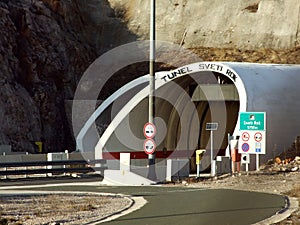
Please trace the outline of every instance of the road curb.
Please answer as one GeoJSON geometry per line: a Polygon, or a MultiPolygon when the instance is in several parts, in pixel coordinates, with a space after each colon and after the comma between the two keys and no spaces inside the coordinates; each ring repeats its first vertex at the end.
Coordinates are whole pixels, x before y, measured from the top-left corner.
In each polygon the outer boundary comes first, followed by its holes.
{"type": "Polygon", "coordinates": [[[122,210],[118,212],[116,212],[106,217],[101,219],[98,221],[94,223],[89,224],[91,225],[95,225],[101,223],[108,222],[116,219],[122,216],[126,215],[135,211],[143,207],[147,202],[143,197],[127,197],[134,201],[132,202],[131,207],[127,207],[127,208],[122,210]]]}
{"type": "Polygon", "coordinates": [[[257,223],[253,224],[254,225],[267,225],[277,223],[281,221],[282,221],[288,217],[299,208],[299,203],[297,198],[292,197],[284,196],[286,200],[286,207],[283,209],[279,211],[274,215],[271,217],[257,223]]]}

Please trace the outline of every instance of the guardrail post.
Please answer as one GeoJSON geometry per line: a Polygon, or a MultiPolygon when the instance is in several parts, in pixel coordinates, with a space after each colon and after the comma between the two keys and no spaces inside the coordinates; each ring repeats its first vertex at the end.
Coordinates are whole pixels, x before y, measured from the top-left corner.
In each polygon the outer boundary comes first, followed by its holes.
{"type": "MultiPolygon", "coordinates": [[[[65,156],[66,154],[65,160],[69,160],[69,157],[68,150],[65,150],[65,156]]],[[[63,165],[63,168],[66,168],[66,165],[63,165]]],[[[67,173],[64,173],[64,177],[66,174],[67,173]]]]}
{"type": "MultiPolygon", "coordinates": [[[[25,174],[25,178],[29,177],[27,176],[29,175],[25,174]]],[[[28,152],[26,152],[25,155],[28,156],[28,152]]],[[[25,167],[26,171],[28,168],[26,165],[25,167]]]]}
{"type": "MultiPolygon", "coordinates": [[[[4,167],[4,171],[7,171],[7,167],[4,167]]],[[[3,156],[7,155],[5,154],[7,153],[3,152],[3,156]]],[[[6,176],[5,174],[4,179],[7,179],[7,175],[6,176]]]]}

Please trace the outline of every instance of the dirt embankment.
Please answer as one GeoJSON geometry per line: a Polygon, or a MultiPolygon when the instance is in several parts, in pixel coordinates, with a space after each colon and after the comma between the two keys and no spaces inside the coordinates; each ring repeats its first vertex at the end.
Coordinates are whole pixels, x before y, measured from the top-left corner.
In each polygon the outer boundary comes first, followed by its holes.
{"type": "Polygon", "coordinates": [[[194,52],[205,61],[227,61],[242,62],[261,63],[284,64],[300,64],[300,46],[288,49],[267,49],[263,48],[254,50],[244,50],[233,48],[222,48],[224,49],[216,48],[202,47],[190,49],[194,52]]]}

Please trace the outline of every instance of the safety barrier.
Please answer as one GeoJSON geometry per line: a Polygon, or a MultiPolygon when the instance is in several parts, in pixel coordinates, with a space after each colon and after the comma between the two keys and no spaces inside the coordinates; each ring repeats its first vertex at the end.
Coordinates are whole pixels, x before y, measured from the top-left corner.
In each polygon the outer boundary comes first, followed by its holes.
{"type": "Polygon", "coordinates": [[[1,162],[0,165],[1,170],[0,171],[0,176],[17,175],[43,174],[54,174],[77,173],[86,173],[95,171],[103,175],[106,168],[107,170],[106,160],[101,159],[97,160],[71,160],[49,161],[42,161],[20,162],[1,162]],[[58,165],[60,167],[54,167],[58,165]]]}

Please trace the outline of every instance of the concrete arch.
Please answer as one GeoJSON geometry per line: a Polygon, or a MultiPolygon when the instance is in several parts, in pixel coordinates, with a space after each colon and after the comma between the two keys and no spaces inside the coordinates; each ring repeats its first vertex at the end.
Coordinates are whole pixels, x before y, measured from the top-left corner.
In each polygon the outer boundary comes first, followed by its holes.
{"type": "MultiPolygon", "coordinates": [[[[156,88],[158,89],[163,86],[177,78],[186,75],[198,72],[208,71],[211,72],[217,72],[226,76],[236,84],[241,100],[245,104],[240,104],[240,111],[245,111],[246,107],[246,92],[242,81],[237,73],[233,70],[224,64],[220,63],[201,62],[188,65],[169,72],[162,72],[156,75],[157,76],[156,83],[156,88]]],[[[148,93],[148,87],[146,87],[142,90],[128,102],[113,120],[104,133],[98,142],[96,146],[96,155],[101,158],[101,153],[107,141],[114,131],[117,126],[119,125],[126,115],[128,115],[133,107],[137,105],[141,100],[147,97],[148,93]]],[[[106,107],[107,106],[112,103],[113,98],[109,101],[105,102],[106,107]]],[[[134,87],[135,83],[133,81],[130,85],[129,83],[128,86],[134,87]]],[[[97,108],[96,112],[98,116],[102,113],[100,113],[97,108]]],[[[124,88],[122,93],[126,92],[127,89],[124,88]]],[[[102,107],[102,112],[105,107],[102,107]]],[[[84,134],[84,132],[81,133],[84,134]]]]}
{"type": "MultiPolygon", "coordinates": [[[[235,86],[239,96],[239,112],[250,111],[263,111],[267,113],[267,152],[266,156],[262,156],[262,161],[274,154],[273,150],[275,143],[278,148],[276,154],[280,153],[280,148],[287,147],[292,143],[295,136],[299,135],[300,129],[300,118],[298,112],[300,110],[299,91],[298,85],[300,81],[300,65],[294,65],[257,64],[249,63],[210,62],[209,62],[200,62],[184,66],[172,71],[161,72],[156,74],[156,88],[158,89],[179,78],[183,78],[187,75],[208,71],[220,74],[230,79],[235,86]]],[[[111,123],[100,138],[95,148],[96,158],[101,158],[103,149],[106,143],[118,126],[137,104],[147,97],[148,91],[148,85],[137,93],[120,111],[113,119],[111,123]]],[[[146,75],[127,84],[102,103],[85,125],[77,137],[77,143],[79,147],[90,125],[110,105],[120,96],[129,90],[139,85],[148,83],[148,76],[146,75]]],[[[233,135],[239,135],[239,120],[235,125],[233,135]]],[[[165,109],[169,109],[166,103],[165,109]]],[[[203,108],[199,109],[195,108],[200,112],[203,108]]],[[[201,73],[194,76],[201,76],[201,73]]],[[[172,116],[168,119],[172,120],[172,116]]]]}
{"type": "Polygon", "coordinates": [[[137,86],[148,82],[148,78],[147,74],[134,80],[125,85],[118,90],[105,100],[94,112],[86,122],[80,131],[76,138],[77,149],[81,151],[85,150],[84,149],[83,142],[84,137],[88,132],[89,128],[93,125],[95,121],[112,103],[125,93],[129,91],[131,89],[137,86]]]}

